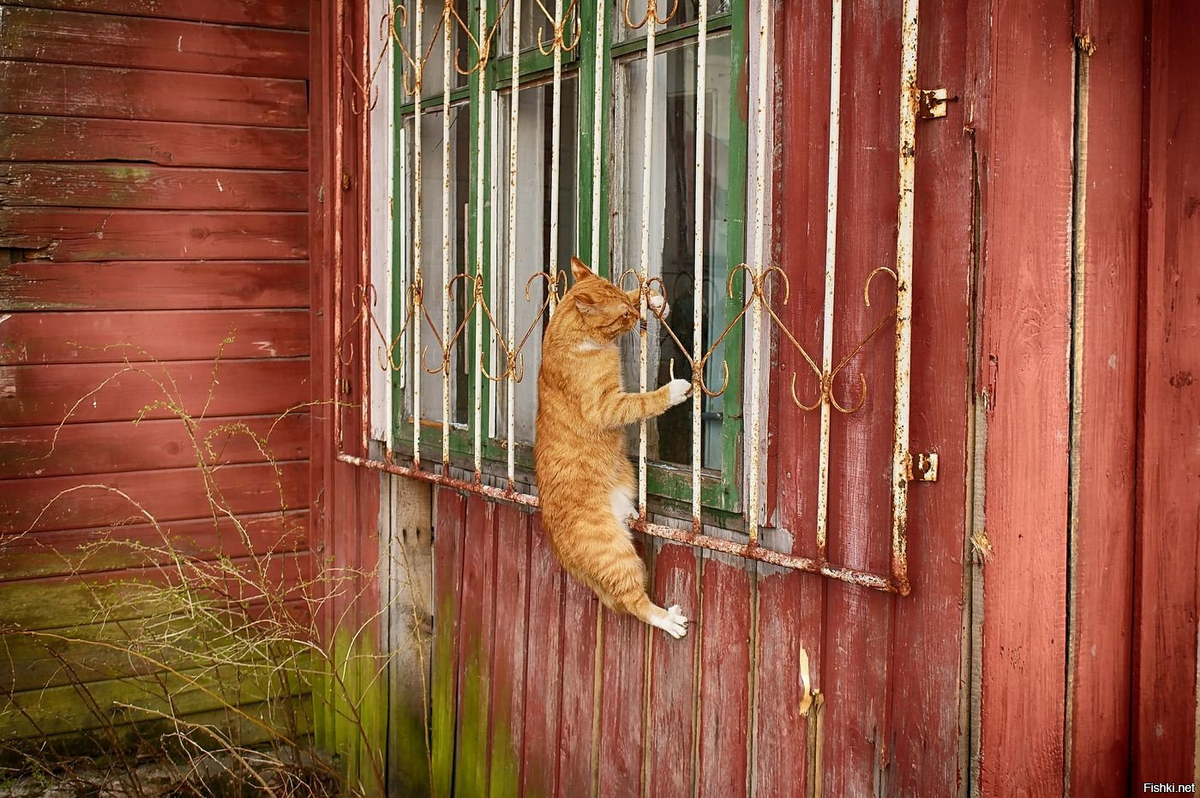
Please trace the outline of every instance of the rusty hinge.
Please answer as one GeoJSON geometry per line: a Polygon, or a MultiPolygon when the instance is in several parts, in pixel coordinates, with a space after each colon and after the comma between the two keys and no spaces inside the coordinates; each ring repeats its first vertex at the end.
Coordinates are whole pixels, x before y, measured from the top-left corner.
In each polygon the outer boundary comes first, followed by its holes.
{"type": "Polygon", "coordinates": [[[947,115],[948,90],[944,88],[924,89],[918,90],[918,117],[922,119],[928,119],[941,118],[947,115]]]}
{"type": "Polygon", "coordinates": [[[917,481],[936,482],[938,477],[938,453],[910,453],[908,459],[908,481],[917,481]]]}

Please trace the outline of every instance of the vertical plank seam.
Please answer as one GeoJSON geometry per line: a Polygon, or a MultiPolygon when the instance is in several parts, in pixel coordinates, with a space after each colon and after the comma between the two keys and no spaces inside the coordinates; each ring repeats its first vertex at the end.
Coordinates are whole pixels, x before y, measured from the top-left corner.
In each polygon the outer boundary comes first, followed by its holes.
{"type": "Polygon", "coordinates": [[[700,778],[700,750],[702,699],[701,691],[703,672],[703,654],[704,616],[703,585],[704,566],[707,560],[707,552],[698,550],[696,560],[696,631],[693,646],[693,700],[691,770],[692,774],[692,798],[699,798],[700,778]]]}
{"type": "Polygon", "coordinates": [[[604,606],[598,605],[597,610],[593,672],[593,705],[591,751],[591,770],[592,779],[590,795],[594,798],[599,795],[600,759],[600,737],[603,690],[604,620],[604,606]]]}
{"type": "Polygon", "coordinates": [[[1074,169],[1073,194],[1070,212],[1071,262],[1071,312],[1068,347],[1071,380],[1068,390],[1070,429],[1068,444],[1067,546],[1066,593],[1066,657],[1064,721],[1064,798],[1070,798],[1073,756],[1073,710],[1076,686],[1074,669],[1077,663],[1078,641],[1077,563],[1079,543],[1079,512],[1084,356],[1086,282],[1086,232],[1088,105],[1090,54],[1083,40],[1077,36],[1075,51],[1074,133],[1072,158],[1074,169]]]}
{"type": "Polygon", "coordinates": [[[756,796],[757,773],[756,758],[758,723],[757,689],[758,685],[757,674],[759,658],[760,633],[759,628],[760,611],[759,564],[753,562],[750,574],[750,592],[751,614],[749,647],[748,690],[748,718],[749,728],[747,738],[747,795],[751,798],[756,796]]]}

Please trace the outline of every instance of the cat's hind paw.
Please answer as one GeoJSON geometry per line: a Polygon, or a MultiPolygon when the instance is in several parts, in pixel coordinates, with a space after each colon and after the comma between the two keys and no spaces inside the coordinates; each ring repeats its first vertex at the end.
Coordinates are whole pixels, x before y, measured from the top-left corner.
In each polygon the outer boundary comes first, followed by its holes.
{"type": "Polygon", "coordinates": [[[662,629],[676,639],[680,639],[686,635],[688,627],[689,619],[683,615],[682,611],[679,605],[673,605],[666,610],[664,617],[655,625],[662,629]]]}

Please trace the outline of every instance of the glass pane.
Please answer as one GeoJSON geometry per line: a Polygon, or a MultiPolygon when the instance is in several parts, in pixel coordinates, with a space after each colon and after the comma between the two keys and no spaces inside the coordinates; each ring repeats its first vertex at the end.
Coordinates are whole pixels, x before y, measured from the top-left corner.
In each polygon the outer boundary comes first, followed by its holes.
{"type": "MultiPolygon", "coordinates": [[[[515,287],[514,346],[532,329],[521,353],[524,357],[524,374],[511,400],[515,410],[515,437],[518,442],[532,443],[537,405],[537,372],[540,361],[541,340],[549,314],[541,311],[548,296],[546,280],[539,278],[532,280],[528,302],[525,296],[526,285],[534,274],[548,270],[549,262],[552,151],[554,147],[552,85],[544,84],[519,90],[517,153],[516,263],[508,260],[509,158],[511,92],[495,95],[496,144],[493,165],[493,218],[494,264],[491,306],[503,334],[507,329],[507,291],[510,284],[515,287]]],[[[575,253],[577,201],[577,143],[576,80],[566,78],[562,83],[561,114],[559,138],[559,209],[556,247],[558,269],[569,269],[570,256],[575,253]]],[[[507,434],[508,382],[496,389],[498,401],[494,435],[503,439],[507,434]]],[[[500,365],[493,375],[503,368],[502,355],[492,360],[500,365]]]]}
{"type": "MultiPolygon", "coordinates": [[[[423,5],[423,16],[420,46],[416,41],[416,4],[409,5],[407,14],[397,13],[395,18],[397,31],[411,60],[419,65],[424,57],[422,97],[426,98],[444,93],[444,29],[441,25],[444,3],[427,0],[423,5]]],[[[451,16],[449,25],[451,58],[458,52],[458,66],[465,70],[470,68],[478,57],[478,52],[459,23],[471,25],[467,0],[450,0],[459,18],[451,16]]],[[[414,85],[415,68],[402,54],[396,54],[403,78],[400,91],[405,92],[414,85]]],[[[450,89],[466,86],[468,78],[457,71],[452,60],[450,72],[450,89]]],[[[410,103],[413,98],[407,94],[399,99],[400,104],[410,103]]]]}
{"type": "MultiPolygon", "coordinates": [[[[655,54],[651,141],[644,136],[647,107],[646,62],[643,55],[621,62],[616,73],[617,108],[614,180],[612,191],[614,273],[640,268],[645,146],[652,147],[649,167],[648,274],[662,278],[671,309],[667,324],[689,352],[693,346],[695,194],[696,50],[694,42],[655,54]]],[[[728,35],[713,38],[708,44],[706,76],[704,194],[706,202],[700,338],[705,351],[724,332],[727,316],[726,276],[728,272],[728,206],[730,159],[730,43],[728,35]]],[[[692,402],[686,401],[648,424],[650,459],[679,464],[691,464],[692,402]]],[[[661,324],[652,320],[647,336],[649,390],[668,382],[670,360],[674,357],[676,377],[688,378],[688,363],[661,324]]],[[[720,469],[723,397],[702,399],[702,466],[720,469]]],[[[639,338],[634,335],[625,337],[626,386],[638,386],[639,338]]],[[[711,389],[719,389],[723,381],[723,344],[709,359],[704,378],[711,389]]]]}
{"type": "MultiPolygon", "coordinates": [[[[521,6],[520,39],[522,52],[539,47],[539,36],[541,48],[548,50],[553,40],[554,28],[555,0],[511,0],[499,23],[500,27],[495,37],[499,44],[499,55],[509,55],[512,51],[512,38],[513,14],[515,3],[520,2],[521,6]]],[[[573,35],[566,35],[574,30],[573,23],[564,27],[564,37],[569,45],[573,40],[573,35]]],[[[563,0],[563,14],[571,4],[570,0],[563,0]]],[[[492,0],[494,14],[496,2],[503,4],[503,0],[492,0]]]]}
{"type": "MultiPolygon", "coordinates": [[[[468,106],[462,105],[451,108],[449,181],[443,182],[443,116],[440,109],[421,113],[421,145],[422,171],[420,184],[422,249],[420,255],[424,312],[409,318],[401,345],[405,361],[405,393],[400,441],[412,441],[410,426],[413,412],[413,379],[420,379],[420,406],[422,422],[439,428],[443,417],[442,373],[429,374],[425,366],[435,371],[442,368],[442,308],[447,295],[443,277],[443,187],[448,185],[450,205],[449,253],[451,275],[467,270],[468,203],[472,186],[470,167],[471,126],[468,106]],[[414,328],[420,324],[421,350],[413,354],[414,328]]],[[[413,244],[415,236],[414,155],[414,116],[404,119],[403,150],[399,156],[403,191],[399,236],[401,276],[400,281],[401,323],[410,315],[411,264],[415,263],[413,244]]],[[[450,348],[450,407],[452,424],[466,424],[469,418],[469,376],[468,339],[464,333],[450,348]]],[[[470,288],[459,280],[450,310],[450,331],[451,337],[463,318],[471,299],[470,288]]],[[[422,433],[423,447],[441,439],[428,431],[422,433]]],[[[400,361],[400,352],[392,360],[400,361]]]]}
{"type": "MultiPolygon", "coordinates": [[[[647,18],[648,0],[615,0],[616,4],[614,21],[617,41],[625,41],[638,38],[647,34],[644,22],[647,18]]],[[[699,8],[701,0],[676,0],[658,0],[657,19],[666,21],[658,23],[657,30],[661,31],[697,22],[699,16],[699,8]]],[[[707,0],[707,12],[710,19],[730,12],[730,0],[707,0]]]]}

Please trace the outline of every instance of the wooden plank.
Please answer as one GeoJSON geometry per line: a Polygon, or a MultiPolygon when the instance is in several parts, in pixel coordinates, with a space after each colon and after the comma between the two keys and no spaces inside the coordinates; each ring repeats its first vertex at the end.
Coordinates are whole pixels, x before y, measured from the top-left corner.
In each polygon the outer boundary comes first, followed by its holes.
{"type": "Polygon", "coordinates": [[[563,580],[562,669],[561,726],[559,738],[557,798],[585,798],[595,795],[593,777],[593,753],[598,742],[594,730],[596,715],[596,693],[597,617],[599,602],[590,590],[564,574],[563,580]]]}
{"type": "Polygon", "coordinates": [[[1150,43],[1145,217],[1141,397],[1139,423],[1135,616],[1133,751],[1132,783],[1159,782],[1193,783],[1198,765],[1197,625],[1200,614],[1200,534],[1200,458],[1195,436],[1200,427],[1200,275],[1194,265],[1200,241],[1200,161],[1196,143],[1200,132],[1200,113],[1192,100],[1200,75],[1200,58],[1194,39],[1200,32],[1200,8],[1191,2],[1156,3],[1149,15],[1150,43]]]}
{"type": "Polygon", "coordinates": [[[0,344],[0,364],[17,365],[73,363],[195,360],[221,353],[222,358],[293,357],[307,356],[309,352],[307,311],[281,310],[218,311],[153,311],[134,313],[18,313],[0,318],[0,328],[6,341],[0,344]],[[152,354],[145,347],[154,347],[152,354]]]}
{"type": "Polygon", "coordinates": [[[294,170],[306,170],[308,163],[308,130],[132,120],[0,114],[0,162],[63,162],[110,161],[150,163],[164,166],[294,170]]]}
{"type": "Polygon", "coordinates": [[[702,567],[700,581],[701,599],[699,755],[699,794],[735,798],[748,795],[749,776],[748,747],[750,723],[749,675],[751,664],[752,611],[754,600],[752,578],[746,570],[754,565],[718,554],[707,554],[702,567]]]}
{"type": "MultiPolygon", "coordinates": [[[[59,366],[0,366],[0,425],[53,425],[63,422],[77,402],[87,397],[68,418],[71,423],[132,420],[154,403],[173,400],[193,416],[221,417],[254,414],[280,414],[309,400],[307,385],[310,363],[305,358],[221,362],[214,376],[214,361],[118,366],[110,364],[59,366]]],[[[175,412],[156,406],[144,414],[146,418],[179,418],[175,412]]]]}
{"type": "Polygon", "coordinates": [[[105,474],[92,477],[65,476],[16,480],[6,483],[0,502],[0,533],[9,534],[61,529],[76,529],[145,522],[151,518],[160,521],[199,518],[206,513],[219,514],[222,508],[236,515],[298,508],[307,505],[309,487],[305,462],[222,466],[211,473],[212,484],[206,482],[200,470],[194,468],[105,474]]]}
{"type": "Polygon", "coordinates": [[[1137,407],[1138,317],[1142,179],[1144,4],[1128,1],[1090,5],[1076,24],[1077,38],[1099,44],[1092,53],[1081,47],[1077,71],[1076,244],[1075,362],[1073,429],[1071,610],[1068,685],[1068,790],[1070,795],[1121,796],[1130,782],[1131,660],[1133,620],[1137,407]]]}
{"type": "Polygon", "coordinates": [[[300,308],[308,306],[309,265],[307,261],[234,261],[214,262],[194,261],[75,262],[73,263],[33,262],[0,266],[0,311],[39,310],[141,310],[239,308],[300,308]],[[132,285],[138,286],[136,291],[127,290],[132,285]]]}
{"type": "Polygon", "coordinates": [[[598,793],[599,798],[620,798],[642,794],[643,778],[644,717],[646,710],[644,695],[646,672],[646,650],[648,634],[665,634],[626,614],[604,609],[600,706],[598,793]]]}
{"type": "Polygon", "coordinates": [[[699,631],[698,563],[696,550],[686,546],[664,543],[655,557],[652,599],[662,606],[679,605],[691,622],[688,636],[678,641],[659,631],[652,632],[649,707],[649,744],[646,749],[648,794],[660,798],[691,798],[693,781],[697,775],[694,768],[695,712],[697,705],[696,671],[699,631]]]}
{"type": "MultiPolygon", "coordinates": [[[[872,283],[871,307],[865,305],[863,295],[870,274],[881,264],[895,264],[896,244],[898,142],[902,15],[900,3],[846,6],[843,22],[835,315],[833,320],[834,364],[870,335],[896,294],[886,278],[872,283]]],[[[885,792],[889,725],[890,653],[894,599],[875,591],[831,580],[826,588],[823,690],[825,695],[823,780],[829,795],[868,795],[885,792]]],[[[867,397],[861,409],[851,415],[831,410],[828,553],[832,562],[879,574],[890,573],[892,532],[892,466],[894,418],[895,324],[889,323],[843,370],[832,388],[843,406],[853,407],[860,397],[860,376],[866,379],[867,397]]],[[[815,396],[811,387],[799,396],[807,403],[815,396]]],[[[817,379],[809,373],[803,383],[812,387],[817,379]]]]}
{"type": "Polygon", "coordinates": [[[270,670],[229,667],[221,668],[198,668],[177,672],[160,672],[150,675],[89,683],[85,689],[95,709],[89,712],[75,685],[67,685],[4,695],[4,711],[0,713],[0,740],[8,741],[102,728],[115,719],[118,723],[161,718],[163,714],[189,714],[262,701],[279,692],[270,670]]]}
{"type": "Polygon", "coordinates": [[[491,667],[493,653],[496,588],[495,579],[496,540],[495,533],[495,505],[472,493],[466,500],[466,522],[463,543],[463,575],[462,580],[458,675],[458,733],[455,755],[454,794],[484,796],[488,792],[490,760],[489,708],[494,677],[491,667]]]}
{"type": "Polygon", "coordinates": [[[434,633],[432,671],[431,741],[433,764],[433,795],[450,796],[454,773],[457,711],[458,659],[460,628],[462,563],[465,526],[465,502],[462,494],[439,487],[436,491],[436,523],[434,539],[434,633]]]}
{"type": "MultiPolygon", "coordinates": [[[[157,616],[181,611],[179,569],[175,567],[156,567],[42,579],[0,582],[0,617],[13,626],[29,630],[51,630],[91,623],[114,622],[157,616]]],[[[220,586],[226,599],[239,603],[251,616],[264,612],[292,612],[297,603],[311,607],[319,597],[312,595],[313,559],[311,553],[283,554],[259,560],[246,558],[226,561],[218,567],[198,562],[188,564],[196,569],[185,573],[192,591],[220,586]],[[264,604],[264,589],[274,600],[270,606],[264,604]],[[214,581],[202,579],[200,569],[214,581]]]]}
{"type": "MultiPolygon", "coordinates": [[[[222,641],[213,637],[227,634],[228,626],[210,626],[201,636],[194,617],[181,613],[173,616],[130,619],[117,623],[95,623],[57,629],[46,635],[9,629],[0,632],[0,660],[12,667],[12,673],[0,678],[0,692],[11,693],[75,684],[79,685],[161,671],[164,664],[176,670],[211,663],[217,650],[213,645],[228,645],[228,640],[222,641]],[[146,659],[131,656],[131,652],[146,654],[146,659]]],[[[310,619],[307,604],[300,603],[289,606],[297,624],[306,624],[310,619]]]]}
{"type": "Polygon", "coordinates": [[[311,4],[305,0],[207,0],[203,3],[196,3],[189,0],[6,0],[6,5],[28,7],[187,20],[212,23],[225,23],[300,30],[308,30],[311,4]]]}
{"type": "Polygon", "coordinates": [[[71,206],[92,208],[287,211],[307,211],[307,175],[296,171],[262,171],[243,169],[203,169],[132,164],[95,164],[11,163],[0,165],[0,206],[17,207],[71,206]]]}
{"type": "Polygon", "coordinates": [[[979,113],[976,131],[980,161],[982,232],[982,290],[978,403],[983,409],[975,433],[987,443],[977,480],[987,485],[982,504],[985,534],[993,554],[983,566],[979,792],[983,795],[1023,793],[1031,798],[1061,796],[1064,784],[1065,679],[1040,676],[1066,673],[1066,570],[1068,498],[1070,347],[1070,242],[1074,77],[1072,3],[1022,0],[1009,5],[987,28],[987,97],[966,99],[979,113]]]}
{"type": "Polygon", "coordinates": [[[0,60],[0,113],[128,119],[301,128],[307,125],[307,94],[304,80],[247,77],[24,62],[0,60]]]}
{"type": "MultiPolygon", "coordinates": [[[[517,798],[522,795],[522,776],[526,767],[524,730],[526,706],[526,680],[529,608],[529,555],[530,515],[515,505],[498,502],[495,507],[495,535],[496,539],[494,652],[491,668],[490,762],[488,795],[494,798],[517,798]]],[[[536,669],[545,664],[532,662],[528,665],[536,669]]],[[[535,703],[538,699],[536,692],[531,698],[535,703]]]]}
{"type": "Polygon", "coordinates": [[[128,421],[65,425],[60,428],[49,426],[0,428],[0,479],[110,473],[193,466],[202,460],[206,463],[264,463],[270,458],[279,461],[303,460],[308,458],[310,417],[306,412],[280,418],[269,416],[206,418],[190,433],[185,422],[178,419],[147,420],[134,424],[128,421]]]}
{"type": "Polygon", "coordinates": [[[753,664],[756,687],[756,716],[753,777],[757,798],[781,798],[785,796],[806,795],[811,776],[810,768],[809,729],[813,719],[800,713],[804,692],[801,665],[801,649],[809,660],[809,677],[814,688],[822,688],[820,663],[821,597],[824,586],[822,577],[791,571],[773,571],[760,576],[758,586],[759,605],[757,643],[753,664]]]}
{"type": "Polygon", "coordinates": [[[563,651],[562,646],[562,583],[563,575],[541,523],[541,513],[532,515],[529,549],[529,608],[527,658],[525,689],[526,698],[523,734],[524,742],[522,786],[522,795],[554,798],[557,789],[559,728],[562,722],[561,712],[563,651]]]}
{"type": "MultiPolygon", "coordinates": [[[[779,208],[779,262],[787,270],[794,299],[778,308],[784,322],[811,355],[820,356],[822,338],[823,268],[812,268],[825,260],[826,194],[829,132],[827,111],[815,114],[812,110],[829,108],[831,4],[811,0],[783,5],[776,41],[788,43],[779,49],[781,90],[787,99],[779,108],[776,134],[780,143],[779,208]]],[[[815,794],[823,766],[809,742],[816,714],[801,718],[800,649],[807,653],[812,688],[824,690],[822,663],[826,579],[793,572],[778,574],[760,566],[758,638],[754,676],[757,682],[754,775],[756,794],[763,798],[815,794]]],[[[789,394],[790,374],[796,374],[798,386],[812,372],[800,353],[781,342],[776,357],[783,379],[772,380],[770,417],[779,434],[770,438],[769,466],[776,479],[779,528],[763,531],[763,545],[815,559],[820,415],[798,409],[789,394]]]]}
{"type": "Polygon", "coordinates": [[[0,247],[34,250],[28,258],[56,261],[196,259],[290,259],[307,257],[307,219],[305,213],[169,212],[113,210],[73,210],[57,208],[2,208],[0,212],[0,247]]]}
{"type": "MultiPolygon", "coordinates": [[[[964,543],[971,533],[967,526],[967,409],[970,402],[973,244],[972,140],[961,131],[969,124],[970,103],[948,103],[946,118],[918,122],[915,199],[913,354],[911,376],[910,450],[939,452],[938,482],[911,484],[908,495],[908,558],[911,595],[894,600],[885,771],[886,794],[914,798],[930,795],[961,796],[968,778],[967,743],[968,729],[960,713],[969,701],[969,672],[964,657],[964,543]]],[[[919,47],[920,72],[937,76],[938,85],[963,86],[966,81],[967,2],[944,2],[936,14],[922,14],[919,47]]]]}
{"type": "Polygon", "coordinates": [[[307,509],[256,515],[241,515],[235,520],[227,518],[213,519],[210,512],[206,518],[161,522],[157,527],[149,524],[131,524],[118,527],[44,532],[7,539],[0,551],[0,571],[10,580],[67,574],[96,573],[146,565],[164,565],[176,558],[195,559],[213,559],[220,555],[234,557],[249,555],[270,556],[306,550],[309,519],[307,509]]]}
{"type": "Polygon", "coordinates": [[[308,77],[308,38],[307,33],[139,17],[24,8],[0,7],[0,59],[57,63],[123,67],[231,75],[304,79],[308,77]]]}

